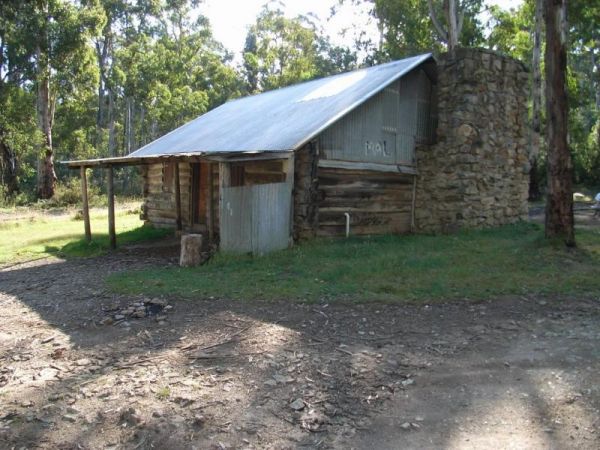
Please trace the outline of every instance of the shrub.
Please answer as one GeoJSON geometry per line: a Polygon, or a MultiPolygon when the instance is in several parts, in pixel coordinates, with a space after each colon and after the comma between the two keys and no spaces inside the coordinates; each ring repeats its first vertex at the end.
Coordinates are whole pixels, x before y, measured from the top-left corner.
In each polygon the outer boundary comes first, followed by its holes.
{"type": "Polygon", "coordinates": [[[0,186],[0,208],[13,208],[17,206],[24,206],[30,204],[32,201],[30,194],[26,192],[21,192],[11,195],[7,193],[7,188],[4,186],[0,186]]]}
{"type": "MultiPolygon", "coordinates": [[[[57,184],[54,197],[47,201],[43,202],[43,206],[50,207],[56,207],[79,206],[81,203],[81,186],[79,178],[73,177],[57,184]]],[[[96,186],[88,183],[88,201],[91,206],[105,206],[107,200],[101,194],[100,189],[96,186]]]]}

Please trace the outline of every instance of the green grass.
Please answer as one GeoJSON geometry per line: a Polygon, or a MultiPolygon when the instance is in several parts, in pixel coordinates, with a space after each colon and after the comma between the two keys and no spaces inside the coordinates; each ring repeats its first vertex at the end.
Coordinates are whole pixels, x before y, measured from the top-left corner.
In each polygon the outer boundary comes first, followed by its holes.
{"type": "MultiPolygon", "coordinates": [[[[106,213],[93,213],[91,217],[92,242],[88,243],[84,240],[83,221],[74,219],[74,214],[54,217],[46,214],[42,214],[17,220],[8,220],[0,223],[0,265],[4,265],[51,255],[67,257],[72,256],[94,256],[105,252],[109,246],[107,229],[108,225],[106,213]]],[[[117,211],[116,216],[117,245],[157,238],[165,235],[168,231],[144,226],[137,213],[133,211],[117,211]]]]}
{"type": "Polygon", "coordinates": [[[169,387],[167,386],[163,386],[165,387],[160,388],[156,394],[156,397],[160,400],[165,400],[169,398],[171,394],[171,391],[169,387]]]}
{"type": "Polygon", "coordinates": [[[207,265],[196,268],[161,268],[115,274],[108,279],[109,285],[118,292],[153,295],[175,295],[190,299],[212,297],[245,300],[297,299],[311,301],[325,300],[388,301],[404,300],[427,301],[457,298],[478,299],[510,294],[538,294],[600,292],[600,231],[581,231],[578,235],[579,249],[572,251],[544,240],[542,228],[532,224],[520,224],[494,229],[463,232],[455,235],[435,236],[388,236],[314,241],[262,257],[217,255],[207,265]]]}

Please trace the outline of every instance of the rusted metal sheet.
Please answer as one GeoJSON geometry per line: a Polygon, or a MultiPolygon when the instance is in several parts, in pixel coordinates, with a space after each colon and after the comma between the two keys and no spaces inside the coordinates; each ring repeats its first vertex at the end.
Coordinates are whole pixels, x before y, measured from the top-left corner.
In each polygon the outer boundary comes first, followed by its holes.
{"type": "Polygon", "coordinates": [[[259,255],[288,247],[290,239],[291,186],[288,182],[223,188],[220,215],[221,220],[220,231],[220,246],[222,251],[237,253],[251,253],[259,255]]]}
{"type": "Polygon", "coordinates": [[[425,140],[431,131],[430,115],[431,83],[423,70],[417,68],[391,84],[365,103],[325,130],[320,136],[320,146],[326,159],[384,164],[414,165],[415,142],[425,140]]]}
{"type": "Polygon", "coordinates": [[[432,86],[429,79],[423,70],[415,70],[399,80],[400,90],[400,132],[414,136],[416,142],[421,142],[429,140],[432,135],[432,124],[435,120],[432,117],[432,86]]]}

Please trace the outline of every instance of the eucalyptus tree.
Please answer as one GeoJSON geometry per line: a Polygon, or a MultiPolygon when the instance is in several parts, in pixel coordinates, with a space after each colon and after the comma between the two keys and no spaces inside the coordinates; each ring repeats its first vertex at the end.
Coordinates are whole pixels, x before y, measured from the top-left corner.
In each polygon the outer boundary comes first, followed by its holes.
{"type": "Polygon", "coordinates": [[[266,4],[247,33],[243,57],[243,70],[247,85],[247,90],[251,93],[272,89],[354,68],[356,64],[356,54],[350,49],[333,45],[323,31],[310,16],[286,17],[281,8],[277,7],[273,9],[272,4],[266,4]]]}
{"type": "Polygon", "coordinates": [[[470,47],[484,44],[483,26],[479,18],[479,14],[482,8],[483,0],[443,0],[341,0],[339,1],[368,5],[370,15],[376,20],[380,34],[380,42],[376,45],[370,42],[362,42],[360,46],[370,48],[372,55],[367,61],[377,62],[409,56],[420,52],[431,51],[440,52],[450,47],[461,46],[470,47]]]}
{"type": "Polygon", "coordinates": [[[23,154],[32,152],[31,145],[36,129],[33,105],[34,94],[30,93],[21,88],[26,80],[25,73],[30,65],[27,56],[22,48],[19,23],[23,20],[25,11],[24,5],[20,1],[8,0],[0,3],[0,197],[6,196],[11,197],[20,191],[20,175],[23,169],[22,158],[23,154]]]}
{"type": "Polygon", "coordinates": [[[545,47],[546,99],[548,158],[547,170],[548,174],[548,187],[545,220],[545,233],[547,238],[561,238],[569,248],[575,245],[572,185],[573,181],[572,160],[567,140],[568,132],[567,69],[567,39],[568,33],[566,0],[545,0],[546,49],[545,47]]]}
{"type": "Polygon", "coordinates": [[[571,113],[569,119],[569,135],[570,145],[573,151],[575,178],[576,182],[591,185],[600,186],[600,27],[600,3],[581,0],[571,0],[568,5],[569,25],[569,51],[568,55],[569,71],[569,104],[571,113]]]}
{"type": "MultiPolygon", "coordinates": [[[[88,69],[88,40],[102,20],[102,16],[92,1],[79,2],[62,0],[39,0],[30,2],[2,2],[2,60],[0,64],[5,70],[6,80],[19,100],[20,108],[4,109],[4,115],[11,112],[23,119],[23,124],[31,124],[31,118],[21,116],[27,108],[27,94],[35,95],[35,115],[41,136],[41,142],[37,167],[37,195],[41,198],[49,198],[53,196],[56,179],[54,168],[54,151],[52,130],[55,122],[55,111],[63,96],[77,89],[78,82],[88,69]]],[[[13,158],[31,145],[21,139],[18,144],[19,150],[14,145],[11,150],[13,158]]],[[[12,167],[18,165],[13,160],[12,167]]],[[[3,139],[5,150],[7,142],[3,139]]],[[[6,136],[6,130],[0,133],[6,136]]]]}
{"type": "Polygon", "coordinates": [[[94,140],[95,146],[99,149],[104,143],[104,130],[109,127],[108,154],[114,157],[115,145],[114,127],[115,117],[115,88],[112,82],[112,74],[116,62],[114,52],[116,38],[123,24],[121,23],[131,6],[126,0],[99,0],[106,18],[100,34],[94,37],[94,49],[97,62],[99,75],[98,79],[97,96],[96,133],[94,140]]]}
{"type": "Polygon", "coordinates": [[[530,174],[529,200],[537,200],[541,195],[538,173],[538,162],[541,144],[542,126],[542,78],[541,63],[543,23],[543,0],[535,0],[535,10],[533,30],[532,71],[531,99],[532,117],[531,123],[532,127],[532,144],[529,158],[531,163],[530,174]]]}
{"type": "MultiPolygon", "coordinates": [[[[598,26],[600,22],[600,4],[587,2],[583,0],[571,0],[568,4],[569,28],[569,38],[567,44],[567,79],[569,111],[568,123],[569,135],[569,145],[573,159],[574,182],[590,186],[600,185],[600,149],[599,145],[600,89],[600,46],[598,26]]],[[[540,197],[540,190],[535,188],[541,185],[546,176],[546,146],[544,142],[545,111],[543,107],[544,63],[542,56],[544,52],[544,22],[542,12],[544,0],[525,0],[518,8],[508,11],[494,6],[490,10],[488,46],[517,58],[525,62],[531,62],[531,101],[532,151],[531,158],[532,168],[530,180],[530,197],[540,197]]]]}
{"type": "Polygon", "coordinates": [[[213,37],[209,21],[202,14],[193,14],[194,3],[183,1],[172,1],[166,3],[160,11],[155,12],[155,20],[152,29],[129,34],[120,45],[115,57],[119,60],[116,74],[124,102],[125,128],[125,146],[127,153],[233,97],[238,96],[241,86],[239,76],[231,65],[232,55],[213,37]]]}
{"type": "Polygon", "coordinates": [[[498,6],[493,6],[488,10],[490,18],[487,24],[489,31],[487,42],[488,47],[506,54],[518,59],[531,67],[530,88],[530,117],[531,129],[529,158],[531,167],[530,172],[529,200],[538,200],[541,195],[541,178],[542,174],[539,166],[540,158],[546,157],[543,148],[543,99],[542,90],[543,84],[542,69],[543,17],[542,12],[544,0],[525,0],[519,7],[506,10],[498,6]]]}
{"type": "Polygon", "coordinates": [[[433,0],[428,0],[429,15],[439,37],[447,46],[449,51],[452,52],[459,44],[459,37],[461,33],[464,21],[464,12],[461,10],[459,0],[444,0],[442,4],[442,9],[446,24],[446,26],[444,26],[438,16],[433,0]]]}

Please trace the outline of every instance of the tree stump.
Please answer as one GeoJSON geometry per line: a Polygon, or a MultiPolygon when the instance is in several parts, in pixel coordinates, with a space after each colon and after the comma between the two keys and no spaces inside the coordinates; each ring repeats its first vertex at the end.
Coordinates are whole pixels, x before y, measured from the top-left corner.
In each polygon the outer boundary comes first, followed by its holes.
{"type": "Polygon", "coordinates": [[[181,237],[180,267],[191,267],[200,265],[201,261],[201,250],[203,238],[202,234],[186,234],[181,237]]]}

